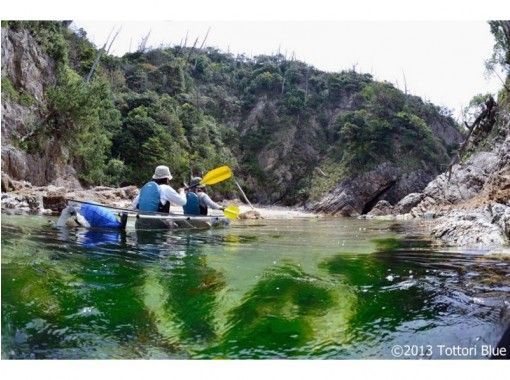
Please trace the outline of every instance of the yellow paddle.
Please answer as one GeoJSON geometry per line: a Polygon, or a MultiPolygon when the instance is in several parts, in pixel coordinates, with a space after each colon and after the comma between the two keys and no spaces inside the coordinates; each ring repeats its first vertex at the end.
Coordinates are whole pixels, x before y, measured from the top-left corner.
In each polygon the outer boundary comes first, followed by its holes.
{"type": "Polygon", "coordinates": [[[234,205],[229,205],[223,210],[224,214],[228,219],[233,220],[237,219],[240,213],[240,210],[238,206],[234,205]]]}
{"type": "MultiPolygon", "coordinates": [[[[200,183],[202,185],[211,185],[216,184],[232,177],[232,173],[231,168],[225,165],[214,169],[205,174],[200,183]]],[[[227,218],[232,220],[237,219],[240,213],[239,207],[235,205],[229,205],[224,210],[224,214],[227,218]]]]}
{"type": "Polygon", "coordinates": [[[230,178],[232,176],[232,172],[230,168],[227,166],[221,166],[210,171],[203,177],[200,183],[202,185],[212,185],[223,181],[230,178]]]}

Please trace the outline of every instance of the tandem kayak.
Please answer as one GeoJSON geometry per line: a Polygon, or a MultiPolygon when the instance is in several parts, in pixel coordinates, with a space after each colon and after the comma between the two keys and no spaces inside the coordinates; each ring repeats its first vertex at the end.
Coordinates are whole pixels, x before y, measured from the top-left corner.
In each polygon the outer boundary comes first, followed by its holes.
{"type": "Polygon", "coordinates": [[[126,225],[128,219],[135,219],[135,228],[140,230],[163,229],[205,229],[229,226],[230,221],[227,217],[219,215],[217,216],[212,216],[176,214],[170,214],[155,212],[147,212],[118,208],[91,202],[75,200],[69,200],[69,206],[64,209],[57,224],[63,226],[68,219],[73,219],[77,225],[88,228],[98,229],[125,229],[126,225]]]}
{"type": "Polygon", "coordinates": [[[162,216],[158,215],[138,214],[136,217],[135,228],[138,229],[204,229],[224,227],[228,226],[230,223],[229,219],[223,216],[202,216],[180,215],[168,215],[162,216]]]}

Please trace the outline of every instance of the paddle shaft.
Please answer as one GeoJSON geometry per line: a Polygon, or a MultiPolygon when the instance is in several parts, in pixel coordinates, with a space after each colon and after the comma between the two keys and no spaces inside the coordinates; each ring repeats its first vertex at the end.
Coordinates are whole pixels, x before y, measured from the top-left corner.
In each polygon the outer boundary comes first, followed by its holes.
{"type": "MultiPolygon", "coordinates": [[[[128,209],[110,206],[96,203],[71,199],[68,199],[69,202],[77,202],[75,203],[94,205],[100,207],[102,207],[119,211],[128,212],[128,216],[137,216],[139,215],[146,216],[170,218],[177,217],[189,218],[189,215],[170,213],[154,212],[137,210],[135,209],[128,209]]],[[[216,218],[219,216],[206,216],[202,215],[199,217],[212,218],[216,218]]]]}
{"type": "Polygon", "coordinates": [[[248,199],[246,195],[239,184],[235,179],[234,181],[241,193],[245,200],[252,209],[253,211],[254,209],[254,208],[250,201],[248,199]]]}

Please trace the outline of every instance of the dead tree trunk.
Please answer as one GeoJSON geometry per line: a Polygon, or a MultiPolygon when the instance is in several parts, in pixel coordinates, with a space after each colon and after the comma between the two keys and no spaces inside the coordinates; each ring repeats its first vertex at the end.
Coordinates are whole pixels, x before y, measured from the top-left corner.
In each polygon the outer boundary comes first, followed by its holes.
{"type": "Polygon", "coordinates": [[[151,30],[149,30],[148,34],[142,38],[138,47],[137,52],[142,53],[144,53],[146,49],[147,43],[151,33],[151,30]]]}
{"type": "Polygon", "coordinates": [[[195,48],[197,43],[198,43],[198,36],[195,40],[195,41],[192,47],[191,47],[187,57],[186,61],[189,62],[192,54],[195,48]]]}
{"type": "Polygon", "coordinates": [[[104,53],[108,54],[115,40],[120,32],[120,27],[116,32],[110,42],[110,40],[111,35],[113,32],[113,28],[112,30],[108,36],[106,41],[103,46],[98,52],[95,60],[88,74],[87,73],[86,82],[89,83],[98,65],[103,54],[104,53]]]}
{"type": "MultiPolygon", "coordinates": [[[[211,28],[209,27],[207,30],[206,34],[199,48],[200,52],[202,50],[208,37],[209,33],[211,28]]],[[[198,57],[196,57],[194,62],[193,69],[195,70],[197,65],[198,57]]]]}
{"type": "Polygon", "coordinates": [[[304,102],[305,106],[307,104],[308,92],[309,75],[310,67],[307,67],[305,78],[305,87],[304,102]]]}

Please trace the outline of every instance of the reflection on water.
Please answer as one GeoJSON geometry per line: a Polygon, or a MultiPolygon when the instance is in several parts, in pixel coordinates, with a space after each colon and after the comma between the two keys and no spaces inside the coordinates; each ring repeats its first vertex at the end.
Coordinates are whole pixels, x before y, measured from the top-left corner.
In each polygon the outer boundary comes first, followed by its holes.
{"type": "Polygon", "coordinates": [[[422,240],[404,239],[400,227],[380,221],[362,221],[345,219],[278,221],[266,221],[262,224],[233,226],[228,229],[197,232],[135,231],[119,232],[57,229],[40,217],[4,217],[2,223],[2,356],[6,358],[392,358],[390,348],[396,344],[448,344],[452,345],[495,344],[503,332],[510,291],[510,261],[504,256],[443,252],[432,249],[422,240]]]}

